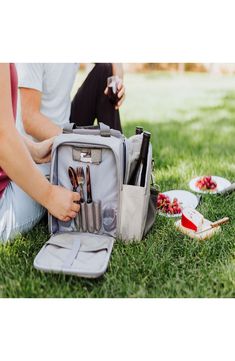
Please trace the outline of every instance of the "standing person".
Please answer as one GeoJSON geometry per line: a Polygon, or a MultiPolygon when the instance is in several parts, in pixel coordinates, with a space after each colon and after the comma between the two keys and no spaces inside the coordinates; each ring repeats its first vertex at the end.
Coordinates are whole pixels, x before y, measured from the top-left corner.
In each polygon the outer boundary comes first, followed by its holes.
{"type": "Polygon", "coordinates": [[[15,237],[16,234],[27,231],[31,228],[40,220],[43,215],[44,211],[43,207],[47,208],[50,213],[62,221],[67,221],[75,217],[79,209],[79,205],[74,203],[80,199],[78,194],[70,191],[58,186],[54,186],[49,183],[39,170],[33,161],[41,163],[49,160],[52,141],[51,139],[40,143],[35,143],[27,139],[22,139],[16,129],[15,124],[17,97],[17,74],[14,64],[0,64],[0,145],[1,143],[0,155],[0,240],[4,242],[15,237]]]}
{"type": "Polygon", "coordinates": [[[123,84],[123,70],[121,64],[96,64],[78,90],[71,103],[70,96],[72,88],[79,66],[78,64],[72,63],[22,63],[17,65],[21,102],[21,119],[18,119],[19,126],[29,135],[35,139],[41,141],[60,134],[64,126],[70,122],[76,123],[76,125],[84,126],[93,125],[95,119],[106,124],[115,129],[121,130],[121,124],[120,120],[119,109],[125,97],[125,88],[123,84]],[[119,76],[118,93],[119,100],[115,107],[110,101],[107,94],[107,78],[113,74],[119,76]]]}

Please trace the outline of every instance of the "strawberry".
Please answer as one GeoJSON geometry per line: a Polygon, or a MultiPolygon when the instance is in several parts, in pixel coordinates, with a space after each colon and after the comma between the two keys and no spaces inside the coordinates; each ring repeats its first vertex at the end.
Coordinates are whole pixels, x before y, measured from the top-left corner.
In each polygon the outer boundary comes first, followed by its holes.
{"type": "Polygon", "coordinates": [[[181,209],[177,198],[174,198],[172,202],[171,202],[169,197],[161,193],[159,193],[157,200],[157,208],[161,211],[165,213],[174,214],[179,214],[181,213],[181,209]]]}
{"type": "Polygon", "coordinates": [[[216,182],[212,180],[212,176],[205,176],[203,177],[196,182],[196,187],[200,189],[201,190],[205,190],[203,191],[210,190],[214,190],[218,187],[217,186],[216,182]]]}

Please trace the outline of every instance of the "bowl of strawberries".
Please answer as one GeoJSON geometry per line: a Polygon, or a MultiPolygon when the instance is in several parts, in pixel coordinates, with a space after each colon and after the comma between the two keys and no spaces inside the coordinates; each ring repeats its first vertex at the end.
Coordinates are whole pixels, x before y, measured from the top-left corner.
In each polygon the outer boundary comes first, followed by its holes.
{"type": "Polygon", "coordinates": [[[195,184],[198,189],[199,187],[199,190],[206,191],[212,191],[212,192],[216,190],[217,186],[217,182],[211,178],[213,177],[211,176],[203,176],[203,177],[197,180],[195,184]]]}
{"type": "Polygon", "coordinates": [[[157,199],[157,210],[159,214],[164,216],[171,217],[181,217],[183,208],[191,206],[192,208],[196,208],[198,204],[198,200],[197,196],[196,196],[190,192],[181,190],[173,190],[162,193],[159,193],[157,199]]]}
{"type": "Polygon", "coordinates": [[[203,176],[197,177],[191,180],[189,184],[190,189],[198,193],[201,193],[216,194],[225,189],[231,185],[231,182],[224,178],[216,176],[206,175],[207,176],[203,176]]]}
{"type": "Polygon", "coordinates": [[[180,215],[182,211],[180,204],[177,198],[175,198],[172,200],[171,201],[170,197],[163,193],[159,193],[158,195],[157,202],[157,208],[159,211],[159,212],[171,215],[180,215]]]}

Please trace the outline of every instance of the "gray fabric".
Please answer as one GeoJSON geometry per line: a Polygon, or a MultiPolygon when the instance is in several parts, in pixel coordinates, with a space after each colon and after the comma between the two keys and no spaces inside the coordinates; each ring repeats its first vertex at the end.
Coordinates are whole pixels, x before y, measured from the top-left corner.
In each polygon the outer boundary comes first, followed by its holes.
{"type": "Polygon", "coordinates": [[[88,206],[86,208],[87,212],[87,228],[90,233],[93,233],[95,230],[94,221],[94,217],[93,202],[86,205],[88,206]]]}
{"type": "MultiPolygon", "coordinates": [[[[103,216],[103,225],[98,233],[102,234],[107,233],[115,237],[123,238],[123,226],[125,229],[125,235],[124,239],[128,240],[135,235],[135,239],[141,239],[144,232],[147,217],[150,192],[149,193],[151,171],[152,149],[151,144],[149,153],[146,180],[146,185],[142,198],[139,202],[140,208],[136,206],[135,194],[127,190],[125,186],[121,182],[123,178],[124,164],[123,143],[124,139],[116,138],[112,136],[105,138],[91,134],[91,130],[83,129],[77,129],[79,132],[83,130],[90,133],[85,136],[81,134],[74,134],[61,135],[57,137],[53,147],[53,153],[51,179],[52,183],[58,184],[71,189],[70,179],[68,178],[67,169],[69,165],[74,167],[83,164],[73,160],[73,148],[83,148],[102,149],[102,162],[98,165],[94,164],[90,164],[91,170],[91,179],[94,202],[101,200],[102,216],[113,213],[116,214],[116,225],[114,230],[111,223],[107,223],[103,216]],[[137,224],[133,211],[129,213],[127,205],[131,206],[131,209],[136,207],[138,212],[140,225],[137,224]],[[132,229],[129,236],[127,233],[128,226],[132,229]],[[140,230],[133,233],[135,227],[140,227],[141,231],[140,230]],[[126,209],[123,216],[123,206],[126,209]]],[[[142,139],[142,135],[136,135],[126,140],[126,183],[139,155],[142,139]]],[[[53,233],[60,232],[72,231],[76,230],[72,221],[68,224],[51,219],[50,222],[50,228],[53,233]]],[[[84,191],[86,194],[86,186],[84,186],[84,191]]],[[[143,193],[142,191],[136,193],[143,193]]]]}
{"type": "Polygon", "coordinates": [[[64,134],[71,133],[75,125],[75,123],[66,123],[63,128],[63,132],[64,134]]]}
{"type": "MultiPolygon", "coordinates": [[[[104,273],[108,265],[114,241],[114,237],[118,237],[126,241],[142,239],[144,233],[150,229],[154,221],[155,217],[152,200],[149,204],[152,151],[151,144],[149,150],[145,187],[140,187],[123,184],[124,168],[126,173],[125,181],[127,182],[140,152],[142,135],[136,135],[126,141],[126,159],[124,155],[124,138],[120,132],[111,130],[106,125],[101,125],[100,129],[74,129],[69,133],[58,136],[53,145],[50,180],[53,184],[57,184],[72,190],[72,187],[68,174],[68,167],[83,167],[84,171],[88,159],[91,177],[92,203],[82,203],[81,217],[79,214],[79,231],[82,224],[84,232],[87,228],[89,232],[80,233],[76,227],[76,221],[61,222],[49,215],[49,230],[53,235],[37,255],[34,262],[35,268],[50,272],[60,272],[85,277],[99,277],[104,273]],[[87,152],[83,160],[82,151],[87,152]]],[[[86,201],[87,191],[85,183],[83,189],[86,201]]]]}
{"type": "Polygon", "coordinates": [[[114,241],[113,237],[84,233],[78,233],[73,232],[69,233],[66,233],[55,235],[48,241],[35,258],[34,263],[35,268],[43,271],[70,274],[83,277],[94,278],[101,276],[106,271],[110,257],[114,241]]]}
{"type": "Polygon", "coordinates": [[[120,131],[112,129],[107,125],[101,122],[98,126],[78,127],[76,129],[75,123],[66,123],[63,128],[63,133],[66,134],[72,133],[79,134],[96,135],[100,135],[103,137],[107,137],[114,136],[119,138],[123,137],[122,133],[120,131]]]}
{"type": "Polygon", "coordinates": [[[82,228],[83,232],[87,232],[87,227],[86,212],[86,205],[88,205],[84,202],[83,201],[80,205],[81,220],[82,224],[82,228]]]}
{"type": "Polygon", "coordinates": [[[121,222],[120,237],[123,241],[136,240],[141,240],[143,233],[142,234],[143,222],[145,217],[146,199],[145,191],[144,187],[140,187],[129,185],[124,185],[123,189],[121,193],[121,222]]]}
{"type": "MultiPolygon", "coordinates": [[[[152,166],[152,148],[150,144],[148,156],[148,161],[146,173],[146,180],[145,187],[141,187],[125,184],[122,189],[121,194],[121,205],[120,212],[121,218],[119,238],[120,238],[124,241],[141,240],[143,237],[147,219],[149,203],[150,193],[150,186],[152,166]]],[[[139,156],[142,139],[142,135],[136,135],[127,140],[128,157],[128,164],[127,171],[126,180],[128,180],[132,170],[133,164],[139,156]]]]}
{"type": "MultiPolygon", "coordinates": [[[[117,170],[116,159],[111,149],[105,147],[102,151],[102,162],[99,164],[90,164],[92,196],[94,202],[101,201],[101,206],[102,210],[109,208],[113,208],[117,214],[119,207],[119,201],[120,193],[119,195],[120,179],[117,170]]],[[[73,160],[72,152],[73,150],[73,145],[61,145],[58,149],[58,159],[60,160],[60,164],[56,173],[53,182],[69,189],[73,189],[72,188],[68,174],[68,166],[75,168],[82,165],[82,163],[73,160]]],[[[59,222],[53,218],[53,232],[64,232],[78,230],[74,226],[74,222],[59,222]]],[[[92,213],[88,204],[87,211],[87,227],[91,233],[94,231],[94,220],[92,223],[92,213]],[[90,227],[88,223],[88,214],[89,212],[90,227]]],[[[117,233],[117,229],[113,229],[109,234],[115,236],[117,233]]],[[[99,231],[100,234],[106,233],[102,225],[99,231]]],[[[87,194],[86,189],[86,184],[83,185],[84,193],[87,194]]],[[[85,165],[83,165],[84,169],[85,172],[85,165]]]]}
{"type": "Polygon", "coordinates": [[[71,267],[75,259],[76,259],[81,246],[81,241],[80,243],[79,236],[76,240],[75,242],[74,240],[73,246],[70,253],[66,259],[65,260],[62,266],[63,269],[67,269],[67,268],[71,267]]]}
{"type": "Polygon", "coordinates": [[[150,197],[149,201],[147,217],[145,225],[144,234],[145,235],[149,232],[153,225],[154,225],[156,217],[156,210],[157,198],[157,194],[155,189],[152,189],[150,192],[150,197]]]}
{"type": "Polygon", "coordinates": [[[110,127],[107,125],[103,123],[99,123],[100,131],[100,135],[104,137],[110,137],[111,135],[110,127]]]}
{"type": "MultiPolygon", "coordinates": [[[[100,133],[100,129],[75,129],[71,132],[73,132],[73,134],[86,135],[93,135],[97,136],[101,135],[100,133]]],[[[117,130],[111,129],[110,131],[110,135],[116,138],[123,138],[123,136],[121,132],[117,130]]]]}
{"type": "Polygon", "coordinates": [[[102,224],[102,216],[101,205],[101,201],[97,201],[99,202],[93,202],[94,216],[94,220],[95,228],[96,232],[99,232],[101,228],[102,224]]]}
{"type": "Polygon", "coordinates": [[[84,148],[74,147],[72,150],[72,154],[74,162],[75,161],[79,161],[85,163],[92,163],[97,164],[101,163],[102,159],[102,150],[100,149],[84,148]]]}

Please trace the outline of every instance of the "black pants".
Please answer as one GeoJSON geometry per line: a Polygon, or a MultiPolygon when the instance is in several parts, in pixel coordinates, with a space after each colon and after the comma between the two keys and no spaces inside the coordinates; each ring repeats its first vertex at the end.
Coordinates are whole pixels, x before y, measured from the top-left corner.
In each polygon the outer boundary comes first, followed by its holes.
{"type": "Polygon", "coordinates": [[[70,122],[74,123],[79,126],[88,126],[93,125],[95,118],[98,122],[102,122],[108,125],[112,128],[122,131],[119,112],[114,107],[110,102],[108,98],[104,93],[107,83],[107,78],[112,75],[112,65],[108,63],[97,63],[87,77],[84,82],[78,90],[72,101],[71,108],[70,122]]]}

